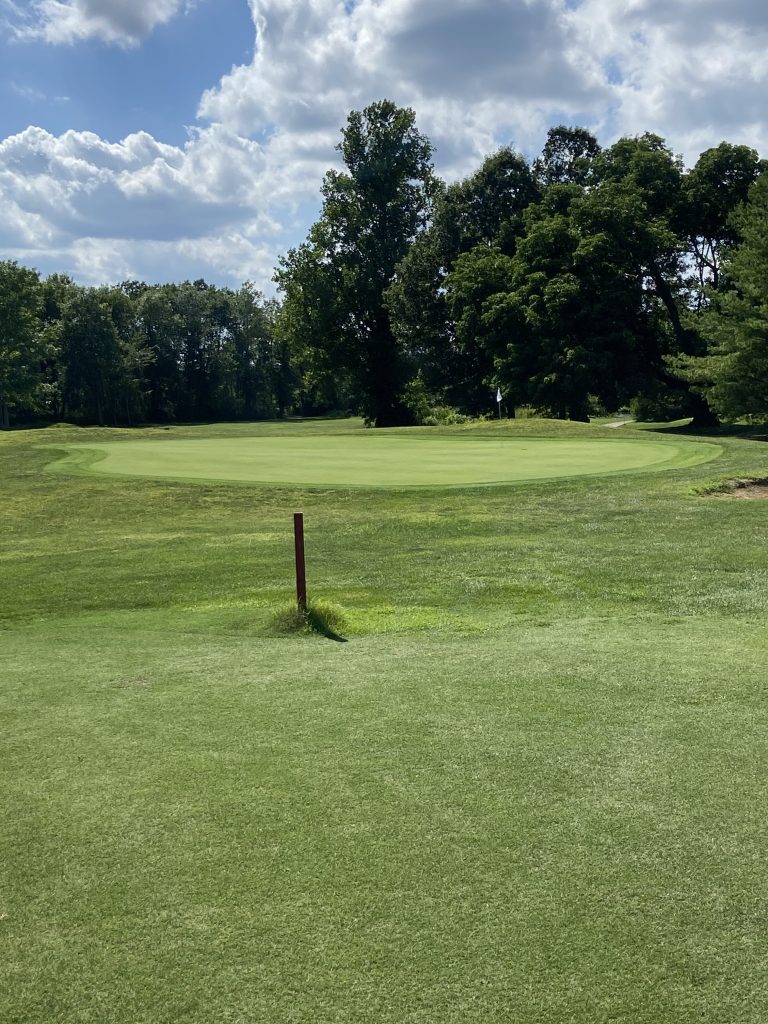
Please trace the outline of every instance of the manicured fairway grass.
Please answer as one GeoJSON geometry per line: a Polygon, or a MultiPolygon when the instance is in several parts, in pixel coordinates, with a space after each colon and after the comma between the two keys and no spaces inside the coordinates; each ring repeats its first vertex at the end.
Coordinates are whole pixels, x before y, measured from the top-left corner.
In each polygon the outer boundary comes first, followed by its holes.
{"type": "Polygon", "coordinates": [[[711,444],[643,439],[510,436],[466,432],[443,435],[413,431],[383,433],[369,431],[344,434],[307,434],[255,437],[127,441],[73,447],[59,468],[120,475],[174,479],[280,484],[309,487],[403,487],[464,486],[642,469],[676,468],[713,459],[720,449],[711,444]]]}
{"type": "MultiPolygon", "coordinates": [[[[61,459],[76,444],[169,444],[169,432],[60,429],[0,435],[0,780],[0,1020],[16,1024],[146,1024],[227,1022],[477,1024],[763,1024],[768,1017],[767,699],[768,505],[701,494],[729,477],[768,477],[768,445],[722,437],[717,458],[695,465],[467,488],[312,489],[68,474],[61,459]],[[292,511],[305,511],[310,593],[343,606],[350,625],[348,643],[271,633],[271,614],[292,600],[292,511]]],[[[175,427],[177,443],[316,436],[345,443],[369,436],[352,423],[175,427]]],[[[493,445],[529,437],[608,441],[614,432],[598,427],[531,421],[487,426],[477,434],[493,445]]],[[[627,442],[645,435],[625,426],[627,442]]],[[[685,439],[651,434],[661,444],[685,439]]]]}

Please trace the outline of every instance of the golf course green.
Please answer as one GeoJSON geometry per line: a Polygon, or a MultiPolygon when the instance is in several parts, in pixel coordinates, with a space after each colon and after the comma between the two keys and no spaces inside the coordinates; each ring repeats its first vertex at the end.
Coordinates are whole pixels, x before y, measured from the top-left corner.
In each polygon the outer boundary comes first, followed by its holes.
{"type": "Polygon", "coordinates": [[[384,433],[359,432],[313,435],[124,441],[72,446],[64,460],[54,467],[60,470],[168,479],[255,483],[308,487],[437,487],[468,486],[638,470],[670,469],[693,465],[713,458],[720,452],[716,445],[686,441],[610,438],[546,438],[531,436],[505,436],[396,431],[384,433]]]}
{"type": "Polygon", "coordinates": [[[763,1024],[767,1019],[768,767],[768,533],[765,500],[733,500],[727,481],[768,480],[768,443],[733,434],[690,436],[683,426],[602,426],[520,418],[516,421],[390,432],[366,431],[361,421],[273,422],[119,429],[70,426],[0,432],[0,949],[0,1021],[17,1024],[763,1024]],[[309,607],[334,611],[340,643],[307,629],[295,612],[293,512],[303,511],[309,607]]]}

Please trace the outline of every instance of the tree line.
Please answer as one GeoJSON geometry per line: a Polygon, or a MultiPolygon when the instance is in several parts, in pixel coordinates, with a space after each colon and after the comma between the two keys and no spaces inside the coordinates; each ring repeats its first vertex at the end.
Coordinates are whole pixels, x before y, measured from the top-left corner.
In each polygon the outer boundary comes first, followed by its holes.
{"type": "Polygon", "coordinates": [[[35,271],[8,261],[0,263],[0,422],[8,427],[11,415],[20,422],[43,418],[87,423],[131,425],[142,422],[198,421],[212,419],[256,419],[284,416],[293,406],[294,380],[287,344],[279,339],[274,330],[277,307],[248,283],[236,291],[199,281],[151,286],[134,280],[114,287],[80,287],[65,275],[53,274],[43,281],[35,271]]]}
{"type": "Polygon", "coordinates": [[[249,284],[236,291],[200,282],[153,286],[131,281],[116,287],[82,288],[60,274],[45,279],[13,262],[0,263],[0,418],[4,424],[40,416],[100,423],[246,418],[351,411],[380,427],[486,414],[499,387],[509,414],[522,405],[553,417],[579,419],[628,405],[641,420],[692,416],[699,425],[725,419],[764,417],[768,412],[768,166],[752,148],[722,142],[687,169],[657,134],[622,139],[606,149],[583,127],[553,126],[540,156],[530,162],[508,146],[491,155],[468,178],[448,186],[434,174],[431,141],[417,129],[414,112],[385,100],[350,114],[338,147],[345,169],[324,176],[321,214],[302,244],[284,254],[275,273],[280,300],[267,300],[249,284]]]}

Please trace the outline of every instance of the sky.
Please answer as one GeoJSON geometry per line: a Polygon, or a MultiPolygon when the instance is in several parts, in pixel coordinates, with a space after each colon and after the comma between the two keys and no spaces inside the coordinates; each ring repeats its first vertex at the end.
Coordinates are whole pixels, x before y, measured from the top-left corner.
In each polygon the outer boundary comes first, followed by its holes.
{"type": "Polygon", "coordinates": [[[512,145],[532,159],[542,147],[549,126],[564,123],[588,126],[605,146],[622,136],[656,131],[691,166],[703,150],[724,140],[768,152],[768,8],[766,0],[430,0],[0,0],[0,259],[14,259],[45,274],[64,271],[82,284],[195,279],[236,287],[248,279],[270,295],[277,256],[302,241],[319,211],[319,189],[325,172],[339,163],[335,147],[348,113],[384,97],[415,110],[418,126],[435,145],[435,170],[448,181],[467,175],[500,145],[512,145]]]}

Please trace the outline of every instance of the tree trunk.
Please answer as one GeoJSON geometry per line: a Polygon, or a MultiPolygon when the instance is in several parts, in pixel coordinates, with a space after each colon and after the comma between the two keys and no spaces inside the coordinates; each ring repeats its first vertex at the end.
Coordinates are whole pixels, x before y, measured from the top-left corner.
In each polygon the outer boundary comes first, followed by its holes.
{"type": "Polygon", "coordinates": [[[0,400],[0,429],[7,430],[10,428],[10,410],[8,405],[2,400],[0,400]]]}
{"type": "Polygon", "coordinates": [[[413,414],[402,402],[402,370],[399,364],[399,353],[386,313],[382,310],[374,326],[368,354],[366,370],[367,380],[367,417],[377,427],[409,426],[414,424],[413,414]]]}
{"type": "Polygon", "coordinates": [[[718,417],[710,407],[704,397],[694,392],[690,392],[689,399],[691,408],[692,416],[691,426],[699,428],[713,427],[719,425],[719,421],[718,417]]]}
{"type": "Polygon", "coordinates": [[[683,326],[671,287],[664,277],[660,269],[656,264],[652,264],[650,269],[656,292],[664,305],[670,320],[679,350],[684,353],[691,354],[690,333],[683,326]]]}

